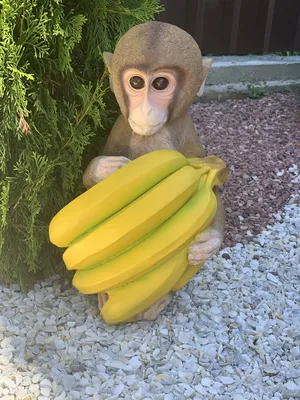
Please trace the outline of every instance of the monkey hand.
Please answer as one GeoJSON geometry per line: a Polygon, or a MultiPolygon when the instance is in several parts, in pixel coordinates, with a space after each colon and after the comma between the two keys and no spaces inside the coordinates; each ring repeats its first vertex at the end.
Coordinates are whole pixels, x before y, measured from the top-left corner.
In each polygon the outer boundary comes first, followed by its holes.
{"type": "MultiPolygon", "coordinates": [[[[146,310],[145,311],[138,314],[134,317],[134,321],[147,320],[155,320],[162,310],[166,308],[167,306],[171,301],[173,297],[173,293],[169,293],[165,295],[155,303],[146,310]]],[[[98,293],[98,308],[100,312],[102,308],[108,299],[108,295],[105,293],[98,293]]]]}
{"type": "Polygon", "coordinates": [[[188,259],[190,265],[195,265],[202,264],[207,261],[207,260],[218,252],[221,246],[223,238],[221,233],[214,229],[201,233],[196,236],[195,241],[191,245],[188,251],[188,259]]]}
{"type": "Polygon", "coordinates": [[[135,316],[135,321],[146,320],[155,320],[158,316],[162,310],[164,310],[171,301],[173,297],[173,293],[169,293],[165,295],[155,303],[146,310],[142,312],[135,316]]]}
{"type": "Polygon", "coordinates": [[[83,175],[83,183],[87,190],[88,189],[103,180],[116,171],[131,161],[127,158],[122,156],[98,156],[92,160],[85,171],[83,175]]]}

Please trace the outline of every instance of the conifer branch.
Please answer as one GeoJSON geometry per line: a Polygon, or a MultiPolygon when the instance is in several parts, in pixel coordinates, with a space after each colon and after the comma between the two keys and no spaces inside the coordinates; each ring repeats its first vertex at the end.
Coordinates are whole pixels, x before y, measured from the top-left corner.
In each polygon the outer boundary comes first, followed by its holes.
{"type": "Polygon", "coordinates": [[[98,10],[106,11],[112,13],[124,15],[131,15],[131,13],[124,11],[115,10],[102,8],[98,8],[98,10]]]}
{"type": "Polygon", "coordinates": [[[75,122],[75,126],[77,127],[88,114],[88,112],[91,107],[94,103],[96,98],[97,92],[100,88],[101,90],[101,86],[104,80],[108,75],[108,72],[106,68],[105,70],[98,82],[97,87],[94,92],[90,100],[87,105],[85,110],[81,117],[75,122]]]}
{"type": "Polygon", "coordinates": [[[107,134],[102,127],[110,125],[116,119],[118,107],[107,94],[109,90],[108,72],[99,61],[102,51],[111,51],[120,37],[129,29],[138,23],[153,19],[160,10],[159,0],[126,0],[111,2],[105,0],[59,1],[37,0],[0,0],[1,17],[0,26],[0,137],[0,278],[8,282],[18,280],[23,290],[29,287],[38,279],[42,279],[66,270],[61,260],[62,251],[49,243],[49,222],[58,211],[82,192],[81,176],[83,167],[97,154],[96,140],[103,141],[107,134]],[[109,4],[107,12],[99,12],[98,4],[109,4]]]}

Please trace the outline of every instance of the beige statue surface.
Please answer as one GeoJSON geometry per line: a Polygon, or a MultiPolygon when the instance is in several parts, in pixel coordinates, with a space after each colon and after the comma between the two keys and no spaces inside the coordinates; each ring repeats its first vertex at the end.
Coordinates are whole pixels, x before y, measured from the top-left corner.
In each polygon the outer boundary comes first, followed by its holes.
{"type": "MultiPolygon", "coordinates": [[[[188,109],[196,97],[202,95],[205,82],[212,63],[212,59],[203,59],[199,47],[194,39],[185,31],[171,24],[153,21],[138,25],[130,29],[118,42],[114,54],[104,53],[105,61],[110,74],[110,84],[120,107],[121,113],[114,125],[101,155],[92,160],[83,175],[84,186],[88,189],[103,180],[130,161],[152,151],[163,149],[175,149],[187,157],[205,157],[206,153],[198,138],[192,119],[188,114],[188,109]]],[[[215,192],[218,202],[217,213],[209,230],[198,235],[189,249],[188,256],[190,265],[196,265],[204,262],[218,252],[223,241],[224,219],[224,210],[220,194],[216,187],[215,192]]],[[[172,299],[172,293],[169,293],[144,312],[138,315],[136,319],[154,320],[172,299]]],[[[98,294],[98,302],[100,311],[107,298],[106,294],[98,294]]]]}

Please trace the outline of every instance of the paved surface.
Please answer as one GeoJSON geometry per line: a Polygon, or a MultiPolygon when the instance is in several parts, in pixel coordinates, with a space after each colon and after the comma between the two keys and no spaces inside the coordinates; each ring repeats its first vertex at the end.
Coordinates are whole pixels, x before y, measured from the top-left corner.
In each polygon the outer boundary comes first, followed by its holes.
{"type": "Polygon", "coordinates": [[[262,87],[267,90],[273,90],[279,88],[291,88],[300,84],[300,56],[285,57],[273,55],[267,55],[263,56],[230,56],[212,57],[213,61],[212,68],[207,79],[205,88],[204,97],[219,94],[223,94],[227,92],[232,93],[244,93],[249,91],[248,87],[249,83],[253,87],[262,87]]]}

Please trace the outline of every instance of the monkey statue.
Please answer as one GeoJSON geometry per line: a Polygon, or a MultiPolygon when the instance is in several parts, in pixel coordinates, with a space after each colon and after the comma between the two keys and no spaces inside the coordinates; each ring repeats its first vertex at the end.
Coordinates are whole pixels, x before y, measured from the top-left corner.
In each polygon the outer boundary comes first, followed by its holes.
{"type": "MultiPolygon", "coordinates": [[[[174,25],[153,21],[137,25],[129,30],[117,43],[114,54],[104,52],[104,59],[110,75],[110,85],[120,107],[121,113],[115,123],[104,147],[102,155],[93,159],[83,174],[83,184],[88,189],[130,161],[149,152],[164,148],[177,150],[187,157],[205,157],[206,153],[200,142],[191,118],[188,114],[188,109],[197,96],[201,96],[212,61],[211,59],[203,59],[198,44],[188,33],[174,25]]],[[[218,202],[218,207],[216,215],[209,230],[196,236],[188,252],[189,264],[194,265],[202,263],[218,252],[223,240],[224,218],[224,210],[219,191],[215,189],[218,202]]],[[[170,292],[147,310],[139,315],[135,319],[154,320],[173,298],[170,292]]],[[[100,310],[107,299],[106,295],[98,294],[98,304],[100,310]]]]}

